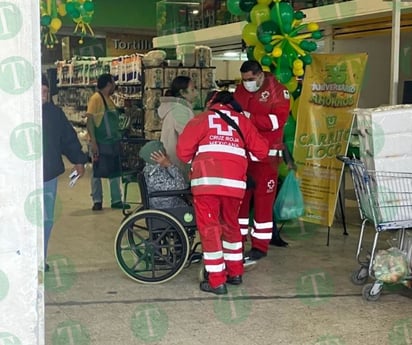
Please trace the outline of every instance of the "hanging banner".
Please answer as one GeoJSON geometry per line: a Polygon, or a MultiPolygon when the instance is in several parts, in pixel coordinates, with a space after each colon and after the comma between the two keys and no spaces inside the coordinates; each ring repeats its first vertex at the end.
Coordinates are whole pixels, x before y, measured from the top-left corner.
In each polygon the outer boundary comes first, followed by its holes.
{"type": "Polygon", "coordinates": [[[343,165],[335,156],[346,154],[353,122],[353,110],[357,105],[367,60],[367,54],[312,54],[313,61],[306,69],[297,117],[297,121],[294,145],[294,158],[298,169],[297,171],[301,181],[301,189],[304,197],[305,209],[304,221],[332,227],[343,169],[343,165]]]}

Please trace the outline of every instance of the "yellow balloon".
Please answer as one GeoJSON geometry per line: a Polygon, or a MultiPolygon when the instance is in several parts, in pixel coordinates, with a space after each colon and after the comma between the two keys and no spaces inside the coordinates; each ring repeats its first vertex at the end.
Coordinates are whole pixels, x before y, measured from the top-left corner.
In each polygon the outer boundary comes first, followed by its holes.
{"type": "Polygon", "coordinates": [[[291,111],[292,115],[295,120],[297,120],[298,106],[299,108],[300,97],[299,97],[295,99],[292,106],[291,111]]]}
{"type": "Polygon", "coordinates": [[[319,25],[317,23],[311,22],[312,23],[308,23],[307,27],[308,31],[312,32],[315,31],[319,30],[319,25]]]}
{"type": "Polygon", "coordinates": [[[58,18],[53,18],[49,26],[50,30],[52,33],[56,33],[61,27],[62,25],[62,21],[58,18]]]}
{"type": "Polygon", "coordinates": [[[304,72],[304,69],[303,68],[299,69],[293,68],[293,73],[294,75],[300,77],[298,76],[303,76],[304,72]]]}
{"type": "Polygon", "coordinates": [[[274,1],[272,0],[257,0],[257,2],[258,4],[269,5],[274,1]]]}
{"type": "Polygon", "coordinates": [[[259,43],[259,41],[257,35],[257,27],[255,24],[251,23],[247,23],[243,28],[242,33],[242,37],[245,42],[248,46],[254,46],[259,43]]]}
{"type": "Polygon", "coordinates": [[[292,77],[288,82],[284,84],[286,88],[287,88],[290,93],[292,93],[297,89],[298,83],[297,79],[292,77]]]}
{"type": "Polygon", "coordinates": [[[259,43],[259,44],[256,45],[253,51],[253,55],[256,61],[260,62],[262,58],[262,57],[266,55],[266,52],[263,45],[259,43]]]}
{"type": "Polygon", "coordinates": [[[271,16],[269,7],[266,5],[261,4],[257,4],[251,9],[250,14],[250,21],[258,26],[264,22],[270,20],[271,16]]]}
{"type": "Polygon", "coordinates": [[[303,65],[303,61],[299,59],[297,59],[293,61],[293,68],[298,69],[302,69],[304,64],[303,65]]]}
{"type": "Polygon", "coordinates": [[[283,53],[282,49],[278,47],[275,47],[272,51],[272,56],[276,58],[281,56],[283,53]]]}
{"type": "Polygon", "coordinates": [[[58,7],[57,11],[59,15],[63,17],[66,16],[67,12],[66,9],[65,4],[61,3],[62,4],[58,5],[58,7]]]}

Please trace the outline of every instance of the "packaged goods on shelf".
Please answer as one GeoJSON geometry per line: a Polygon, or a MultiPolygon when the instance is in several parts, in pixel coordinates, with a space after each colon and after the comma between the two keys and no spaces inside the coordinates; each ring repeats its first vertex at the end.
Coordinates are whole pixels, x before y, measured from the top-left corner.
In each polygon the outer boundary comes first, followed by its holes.
{"type": "Polygon", "coordinates": [[[162,131],[145,131],[145,139],[152,140],[160,140],[161,132],[162,131]]]}
{"type": "Polygon", "coordinates": [[[158,115],[157,109],[154,109],[150,110],[146,110],[145,113],[145,131],[151,131],[149,132],[156,131],[160,131],[161,129],[161,120],[158,115]]]}
{"type": "Polygon", "coordinates": [[[189,44],[185,44],[187,45],[178,45],[176,48],[176,53],[177,59],[182,61],[182,65],[186,67],[193,67],[195,64],[195,45],[189,44]]]}
{"type": "Polygon", "coordinates": [[[201,69],[201,87],[204,89],[211,89],[216,88],[215,77],[215,69],[213,68],[203,68],[205,69],[201,69]]]}
{"type": "Polygon", "coordinates": [[[201,70],[199,69],[191,68],[193,69],[189,69],[189,76],[193,82],[194,86],[199,90],[201,87],[201,70]]]}
{"type": "Polygon", "coordinates": [[[210,47],[206,46],[196,46],[194,51],[195,57],[195,66],[198,67],[211,67],[212,55],[212,51],[210,47]]]}
{"type": "Polygon", "coordinates": [[[160,98],[162,95],[162,90],[160,89],[146,89],[144,95],[144,104],[146,109],[157,109],[160,105],[160,98]]]}
{"type": "Polygon", "coordinates": [[[177,75],[180,76],[190,76],[190,69],[188,68],[178,68],[177,75]]]}
{"type": "Polygon", "coordinates": [[[164,69],[161,67],[152,67],[154,68],[149,68],[145,70],[145,88],[163,88],[164,86],[164,69]]]}
{"type": "Polygon", "coordinates": [[[164,68],[164,87],[166,88],[170,88],[172,81],[177,77],[178,73],[178,69],[176,68],[172,68],[168,67],[170,68],[164,68]]]}

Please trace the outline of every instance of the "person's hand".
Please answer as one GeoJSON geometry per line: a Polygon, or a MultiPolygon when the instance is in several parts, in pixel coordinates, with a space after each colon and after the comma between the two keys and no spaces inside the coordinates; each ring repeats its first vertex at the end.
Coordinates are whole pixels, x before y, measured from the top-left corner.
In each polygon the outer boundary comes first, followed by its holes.
{"type": "Polygon", "coordinates": [[[156,151],[151,154],[151,159],[161,166],[166,168],[171,166],[172,164],[168,156],[161,151],[156,151]]]}
{"type": "Polygon", "coordinates": [[[82,177],[84,175],[85,171],[84,165],[82,164],[77,164],[73,167],[72,171],[76,170],[79,175],[79,177],[82,177]]]}

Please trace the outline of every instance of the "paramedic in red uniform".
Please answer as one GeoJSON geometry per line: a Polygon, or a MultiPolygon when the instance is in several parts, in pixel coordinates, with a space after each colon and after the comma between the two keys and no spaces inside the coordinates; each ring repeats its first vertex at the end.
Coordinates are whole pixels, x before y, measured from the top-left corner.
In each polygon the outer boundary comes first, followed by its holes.
{"type": "Polygon", "coordinates": [[[258,132],[254,125],[241,113],[241,109],[234,99],[233,94],[227,91],[221,91],[214,94],[208,105],[208,109],[188,122],[178,139],[176,152],[179,159],[186,163],[191,163],[191,173],[190,177],[197,225],[202,245],[203,259],[208,278],[199,284],[202,291],[218,294],[227,294],[226,283],[235,285],[242,284],[243,266],[243,246],[238,219],[238,213],[246,188],[247,152],[251,152],[260,159],[264,159],[268,156],[269,147],[267,142],[258,132]],[[222,118],[222,112],[235,122],[240,129],[242,135],[222,118]]]}
{"type": "Polygon", "coordinates": [[[236,89],[234,97],[261,135],[266,138],[269,143],[269,156],[263,160],[258,157],[249,156],[248,175],[255,182],[255,189],[247,189],[239,214],[239,221],[241,232],[245,240],[248,232],[250,205],[253,198],[254,210],[253,228],[251,232],[251,250],[245,254],[245,259],[258,260],[267,255],[269,243],[271,239],[273,226],[273,206],[276,194],[278,173],[278,166],[281,161],[283,145],[283,129],[288,117],[290,106],[290,97],[287,89],[275,79],[273,75],[263,71],[259,63],[255,61],[245,61],[240,68],[242,82],[236,89]]]}

